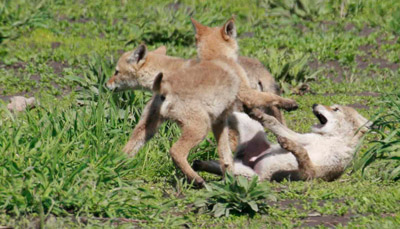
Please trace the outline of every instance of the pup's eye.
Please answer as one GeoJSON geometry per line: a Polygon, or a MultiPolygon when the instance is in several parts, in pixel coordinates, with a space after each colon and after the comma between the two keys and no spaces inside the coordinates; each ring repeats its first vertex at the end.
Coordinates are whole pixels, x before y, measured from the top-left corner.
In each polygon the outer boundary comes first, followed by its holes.
{"type": "Polygon", "coordinates": [[[119,71],[117,69],[114,74],[114,75],[118,75],[119,71]]]}
{"type": "Polygon", "coordinates": [[[163,101],[167,98],[163,95],[160,96],[161,101],[163,101]]]}
{"type": "Polygon", "coordinates": [[[340,108],[335,107],[334,109],[333,107],[333,111],[335,111],[335,112],[340,110],[338,109],[340,108]]]}

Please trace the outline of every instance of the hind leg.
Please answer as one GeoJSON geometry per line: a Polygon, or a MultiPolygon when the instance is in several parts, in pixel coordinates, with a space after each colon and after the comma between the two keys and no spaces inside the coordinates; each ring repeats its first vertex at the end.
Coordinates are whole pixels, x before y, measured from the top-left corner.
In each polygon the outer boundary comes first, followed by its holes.
{"type": "Polygon", "coordinates": [[[247,107],[252,108],[258,107],[275,106],[289,111],[294,110],[298,108],[296,101],[289,99],[284,98],[272,93],[268,92],[260,92],[256,90],[249,88],[241,86],[238,95],[239,100],[243,102],[247,107]]]}
{"type": "Polygon", "coordinates": [[[232,172],[233,170],[233,157],[232,152],[230,148],[229,133],[229,129],[227,123],[227,119],[221,119],[214,123],[212,127],[214,135],[216,139],[218,147],[218,152],[220,163],[222,170],[223,174],[227,171],[232,172]]]}
{"type": "MultiPolygon", "coordinates": [[[[204,180],[192,169],[187,160],[188,155],[190,150],[198,144],[204,139],[208,132],[208,127],[207,122],[202,122],[197,119],[197,121],[189,122],[185,122],[187,123],[181,125],[182,130],[182,134],[178,141],[172,146],[170,150],[170,154],[175,164],[185,175],[189,181],[194,181],[196,185],[203,186],[204,180]]],[[[190,120],[196,120],[195,118],[190,120]]]]}
{"type": "Polygon", "coordinates": [[[301,179],[304,180],[309,180],[316,177],[316,172],[314,166],[309,157],[307,152],[303,147],[288,139],[284,137],[277,137],[278,141],[282,148],[283,148],[289,151],[295,156],[298,163],[299,169],[299,174],[301,179]]]}
{"type": "Polygon", "coordinates": [[[274,133],[275,135],[287,138],[292,141],[297,142],[303,143],[304,142],[309,142],[309,140],[306,135],[300,134],[293,131],[286,126],[281,123],[274,117],[266,114],[259,109],[252,109],[251,114],[250,112],[251,117],[255,119],[260,122],[264,127],[264,128],[268,129],[274,133]]]}

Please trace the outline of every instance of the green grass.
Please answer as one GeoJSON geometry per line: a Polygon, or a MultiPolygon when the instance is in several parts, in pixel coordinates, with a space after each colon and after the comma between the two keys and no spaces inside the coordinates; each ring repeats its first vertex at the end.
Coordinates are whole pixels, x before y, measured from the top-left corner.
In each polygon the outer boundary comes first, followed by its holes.
{"type": "MultiPolygon", "coordinates": [[[[340,179],[331,183],[319,181],[270,183],[278,202],[270,202],[266,212],[249,215],[234,214],[227,217],[214,218],[210,213],[197,209],[193,203],[207,192],[194,189],[183,181],[182,173],[176,170],[168,154],[169,149],[180,133],[176,125],[168,122],[162,125],[158,134],[133,158],[128,158],[121,151],[151,94],[139,91],[111,94],[101,86],[111,74],[122,49],[127,52],[144,41],[151,50],[161,45],[167,45],[169,55],[191,58],[196,55],[190,16],[204,24],[220,25],[235,13],[241,54],[257,58],[264,63],[285,90],[284,96],[296,99],[300,106],[299,110],[285,114],[289,128],[305,133],[316,120],[311,111],[313,103],[355,105],[363,116],[373,118],[377,113],[388,114],[392,108],[382,105],[389,95],[398,93],[400,78],[399,1],[349,0],[341,8],[341,1],[273,0],[249,1],[181,1],[167,2],[158,0],[140,1],[101,1],[97,0],[75,1],[51,0],[40,1],[6,0],[0,2],[0,98],[20,94],[35,95],[42,105],[33,110],[14,115],[7,110],[5,101],[0,100],[0,224],[20,228],[44,224],[49,228],[72,227],[170,227],[178,226],[201,227],[293,227],[310,224],[311,220],[323,217],[345,218],[347,227],[396,228],[400,223],[400,184],[380,176],[384,163],[368,167],[363,175],[348,169],[340,179]],[[312,90],[302,96],[292,93],[305,81],[312,90]]],[[[210,136],[189,154],[189,161],[196,159],[213,159],[217,157],[214,139],[210,136]]],[[[368,153],[371,146],[368,142],[379,139],[375,133],[369,133],[362,145],[356,161],[368,153]]],[[[208,182],[219,180],[217,176],[201,173],[208,182]]],[[[336,220],[323,218],[332,225],[336,220]]]]}

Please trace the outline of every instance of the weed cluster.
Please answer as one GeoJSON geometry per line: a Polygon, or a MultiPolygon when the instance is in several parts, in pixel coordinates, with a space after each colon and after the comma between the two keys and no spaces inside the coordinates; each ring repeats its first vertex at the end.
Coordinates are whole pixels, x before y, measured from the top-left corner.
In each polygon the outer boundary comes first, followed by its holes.
{"type": "Polygon", "coordinates": [[[370,146],[367,150],[358,160],[355,165],[355,169],[362,169],[363,174],[366,168],[375,162],[375,163],[379,163],[380,173],[384,179],[400,180],[400,93],[395,95],[391,95],[383,99],[380,105],[387,108],[387,113],[381,110],[377,113],[375,118],[369,131],[370,133],[375,135],[376,139],[369,141],[370,146]]]}
{"type": "Polygon", "coordinates": [[[206,185],[206,192],[195,201],[195,207],[206,207],[211,210],[211,211],[215,217],[225,216],[228,217],[231,213],[236,214],[245,213],[253,215],[257,212],[261,212],[266,213],[268,206],[266,200],[275,200],[275,196],[273,194],[267,182],[257,184],[258,177],[253,177],[250,181],[246,178],[242,176],[235,177],[231,174],[227,173],[223,182],[214,182],[206,185]]]}

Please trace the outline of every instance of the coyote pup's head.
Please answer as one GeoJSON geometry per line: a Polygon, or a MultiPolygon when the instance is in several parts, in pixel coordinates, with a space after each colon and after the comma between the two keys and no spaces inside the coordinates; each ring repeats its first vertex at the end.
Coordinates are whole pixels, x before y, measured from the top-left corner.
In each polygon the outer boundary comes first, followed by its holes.
{"type": "Polygon", "coordinates": [[[214,59],[220,57],[224,57],[231,58],[236,60],[238,55],[238,45],[236,39],[236,29],[233,18],[228,20],[222,27],[211,27],[205,26],[201,24],[192,18],[191,18],[193,26],[195,30],[196,35],[195,36],[198,55],[199,59],[208,60],[214,59]]]}
{"type": "Polygon", "coordinates": [[[357,136],[360,137],[367,131],[370,125],[370,122],[356,111],[356,110],[350,107],[337,105],[329,106],[315,104],[312,106],[314,115],[317,117],[320,123],[313,126],[311,131],[318,133],[326,135],[339,136],[337,135],[344,136],[344,135],[353,137],[357,132],[357,136]]]}
{"type": "Polygon", "coordinates": [[[153,84],[154,78],[160,72],[157,71],[159,62],[159,55],[166,55],[166,47],[162,46],[157,49],[153,51],[148,52],[147,48],[143,43],[133,51],[125,52],[120,58],[117,63],[115,71],[112,77],[107,81],[106,85],[108,89],[117,91],[121,91],[129,89],[146,89],[150,90],[153,84]]]}

